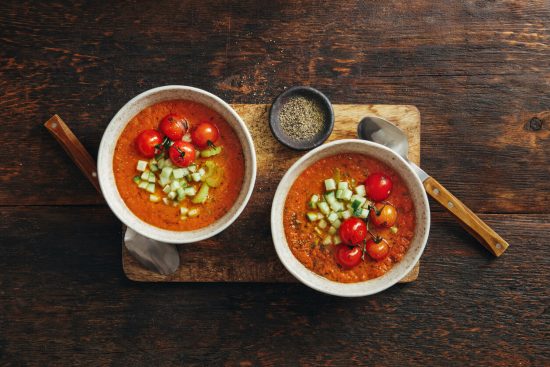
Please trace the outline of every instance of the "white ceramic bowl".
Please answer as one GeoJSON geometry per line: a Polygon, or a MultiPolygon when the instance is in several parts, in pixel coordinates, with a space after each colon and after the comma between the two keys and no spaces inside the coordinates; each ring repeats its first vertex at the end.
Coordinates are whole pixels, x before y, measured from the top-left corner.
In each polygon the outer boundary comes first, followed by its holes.
{"type": "Polygon", "coordinates": [[[396,283],[411,271],[419,259],[425,247],[428,237],[430,225],[430,214],[428,200],[422,183],[403,158],[384,146],[363,140],[349,139],[345,140],[339,140],[319,147],[311,151],[296,162],[287,172],[282,179],[276,191],[272,206],[271,217],[271,223],[272,235],[276,251],[281,261],[288,271],[304,284],[314,289],[328,294],[347,297],[354,297],[370,295],[384,290],[396,283]],[[287,194],[297,177],[308,167],[320,159],[340,153],[361,153],[375,158],[389,166],[402,178],[409,189],[415,207],[416,225],[413,239],[408,250],[402,260],[393,266],[391,270],[377,278],[362,282],[352,283],[341,283],[330,280],[311,271],[295,258],[288,245],[285,234],[283,222],[283,212],[287,194]]]}
{"type": "Polygon", "coordinates": [[[225,102],[218,97],[201,89],[185,86],[174,85],[155,88],[144,92],[135,97],[122,107],[110,122],[105,131],[99,148],[98,159],[98,177],[102,192],[109,206],[116,216],[126,225],[142,235],[158,241],[178,244],[196,242],[213,236],[222,231],[235,221],[246,205],[252,193],[256,177],[256,157],[252,138],[245,124],[235,111],[225,102]],[[128,122],[137,114],[145,108],[160,102],[177,99],[189,100],[200,103],[212,109],[221,115],[235,131],[240,141],[243,151],[245,162],[244,178],[240,194],[231,208],[223,217],[206,227],[191,231],[175,231],[163,229],[147,223],[134,215],[124,202],[117,189],[113,169],[113,155],[117,141],[128,122]]]}

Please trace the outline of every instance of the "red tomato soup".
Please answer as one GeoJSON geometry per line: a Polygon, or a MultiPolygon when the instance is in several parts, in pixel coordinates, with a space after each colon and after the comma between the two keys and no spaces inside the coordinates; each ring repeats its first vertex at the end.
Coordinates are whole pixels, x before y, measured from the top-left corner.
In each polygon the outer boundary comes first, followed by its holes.
{"type": "Polygon", "coordinates": [[[331,280],[344,283],[350,283],[364,281],[378,277],[384,274],[403,258],[412,240],[415,226],[415,216],[413,202],[408,189],[401,178],[389,167],[374,158],[360,154],[339,154],[319,160],[303,171],[293,184],[287,196],[283,216],[286,239],[293,254],[302,264],[312,271],[331,280]],[[377,202],[371,199],[376,196],[377,202]]]}
{"type": "Polygon", "coordinates": [[[243,182],[244,168],[244,156],[238,137],[230,125],[216,112],[201,104],[185,100],[175,100],[156,104],[141,111],[128,123],[118,140],[115,150],[113,161],[114,174],[119,193],[130,210],[139,218],[152,225],[168,230],[185,231],[193,230],[208,226],[226,214],[237,199],[243,182]],[[157,137],[149,148],[155,152],[150,154],[138,141],[138,136],[146,129],[151,136],[159,135],[161,142],[159,146],[157,137]],[[213,127],[217,134],[206,135],[207,146],[201,142],[197,142],[195,131],[204,130],[204,126],[213,127]],[[180,139],[182,127],[185,135],[180,139]],[[175,141],[169,140],[168,136],[172,137],[175,141]]]}

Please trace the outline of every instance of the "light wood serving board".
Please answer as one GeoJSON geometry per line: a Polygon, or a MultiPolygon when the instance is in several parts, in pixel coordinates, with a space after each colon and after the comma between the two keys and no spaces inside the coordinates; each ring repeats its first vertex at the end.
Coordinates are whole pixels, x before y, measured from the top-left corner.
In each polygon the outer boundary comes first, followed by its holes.
{"type": "MultiPolygon", "coordinates": [[[[258,104],[232,104],[233,107],[247,125],[253,137],[257,156],[257,176],[254,192],[246,208],[241,215],[228,229],[211,239],[192,244],[179,245],[181,265],[177,272],[167,277],[145,269],[131,256],[122,243],[122,261],[124,271],[128,278],[135,281],[152,282],[296,282],[295,278],[289,274],[280,262],[275,252],[270,233],[270,218],[271,202],[279,182],[286,171],[305,152],[297,152],[285,147],[276,141],[269,128],[268,119],[270,105],[258,104]]],[[[385,118],[398,126],[406,132],[409,142],[409,159],[415,163],[420,164],[420,113],[416,107],[404,105],[368,105],[334,104],[335,124],[333,132],[328,141],[356,137],[357,124],[364,116],[375,115],[385,118]]],[[[400,282],[411,282],[418,278],[420,264],[416,264],[415,268],[400,282]]]]}

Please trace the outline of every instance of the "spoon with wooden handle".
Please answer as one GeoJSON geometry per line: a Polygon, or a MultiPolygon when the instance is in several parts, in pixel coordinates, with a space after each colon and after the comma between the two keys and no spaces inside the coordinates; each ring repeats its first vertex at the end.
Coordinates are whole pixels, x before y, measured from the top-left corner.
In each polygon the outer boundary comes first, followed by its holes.
{"type": "MultiPolygon", "coordinates": [[[[174,272],[178,269],[180,262],[179,254],[175,245],[159,242],[140,235],[128,227],[126,230],[124,241],[127,249],[137,260],[140,263],[147,268],[163,275],[167,275],[174,272]]],[[[101,195],[101,189],[99,184],[95,161],[65,123],[58,115],[53,115],[44,125],[59,143],[96,189],[101,195]]]]}
{"type": "Polygon", "coordinates": [[[505,250],[509,247],[509,244],[475,214],[464,204],[453,195],[441,184],[414,163],[409,161],[407,157],[408,151],[408,142],[407,137],[403,131],[388,121],[378,117],[373,116],[369,116],[362,119],[358,126],[358,134],[359,138],[381,144],[393,150],[408,162],[423,183],[425,189],[427,193],[453,215],[468,232],[472,235],[488,250],[497,257],[503,254],[505,250]]]}

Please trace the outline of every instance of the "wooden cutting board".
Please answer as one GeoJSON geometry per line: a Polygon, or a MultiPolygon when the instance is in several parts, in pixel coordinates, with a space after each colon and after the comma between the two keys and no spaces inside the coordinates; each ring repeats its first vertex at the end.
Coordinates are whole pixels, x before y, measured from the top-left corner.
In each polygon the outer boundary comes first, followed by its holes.
{"type": "MultiPolygon", "coordinates": [[[[146,270],[131,256],[122,243],[122,261],[124,271],[128,278],[135,281],[152,282],[296,282],[295,278],[291,276],[281,264],[275,252],[270,233],[270,218],[271,202],[278,184],[287,169],[305,153],[291,150],[278,143],[273,137],[269,129],[268,118],[270,105],[258,104],[234,104],[233,107],[247,125],[254,140],[257,157],[257,177],[254,192],[246,208],[238,219],[226,230],[213,238],[193,244],[179,245],[181,265],[177,272],[169,276],[165,276],[146,270]]],[[[356,137],[356,127],[361,118],[367,115],[375,115],[385,118],[398,126],[406,132],[409,142],[409,159],[415,163],[420,164],[420,114],[416,106],[398,105],[366,105],[334,104],[335,126],[329,141],[356,137]]],[[[418,278],[419,271],[419,263],[401,282],[411,282],[418,278]]]]}

